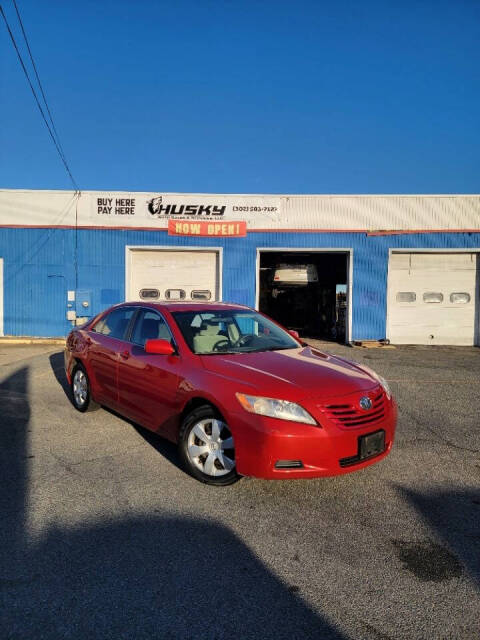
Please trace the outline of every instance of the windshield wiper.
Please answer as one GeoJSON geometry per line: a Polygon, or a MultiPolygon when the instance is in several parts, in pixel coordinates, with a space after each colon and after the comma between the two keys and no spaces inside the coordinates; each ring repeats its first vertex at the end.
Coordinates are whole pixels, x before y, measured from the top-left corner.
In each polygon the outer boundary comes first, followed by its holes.
{"type": "Polygon", "coordinates": [[[288,347],[282,346],[284,347],[276,346],[271,346],[269,347],[268,347],[260,349],[257,349],[253,352],[260,352],[273,351],[291,349],[296,347],[288,347]]]}
{"type": "Polygon", "coordinates": [[[271,351],[284,350],[296,348],[297,347],[287,347],[271,346],[266,348],[258,349],[244,349],[232,351],[233,350],[227,350],[207,352],[201,353],[203,352],[196,353],[196,355],[204,356],[232,354],[238,354],[255,353],[271,351]]]}
{"type": "Polygon", "coordinates": [[[221,351],[203,352],[199,352],[195,354],[197,355],[204,356],[217,355],[232,354],[243,353],[245,352],[239,351],[225,351],[221,351]]]}

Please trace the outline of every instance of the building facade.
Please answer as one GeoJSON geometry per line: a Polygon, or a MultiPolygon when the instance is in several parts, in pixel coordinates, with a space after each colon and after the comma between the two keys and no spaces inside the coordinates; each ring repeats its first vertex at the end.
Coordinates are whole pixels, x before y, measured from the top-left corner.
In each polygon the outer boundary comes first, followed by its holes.
{"type": "Polygon", "coordinates": [[[111,305],[126,300],[194,299],[231,301],[258,308],[306,336],[346,341],[388,338],[393,343],[479,345],[480,324],[479,315],[480,196],[476,195],[311,195],[244,195],[0,190],[0,336],[63,336],[74,326],[111,305]]]}

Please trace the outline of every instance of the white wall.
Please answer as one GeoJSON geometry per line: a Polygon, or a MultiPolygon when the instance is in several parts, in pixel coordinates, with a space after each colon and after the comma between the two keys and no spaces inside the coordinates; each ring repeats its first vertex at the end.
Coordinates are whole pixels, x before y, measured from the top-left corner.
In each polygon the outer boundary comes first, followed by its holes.
{"type": "Polygon", "coordinates": [[[249,195],[153,193],[137,192],[82,192],[79,196],[69,191],[0,190],[0,226],[71,226],[90,227],[156,229],[167,229],[169,219],[230,221],[239,220],[247,222],[247,229],[289,231],[293,230],[358,231],[377,233],[383,231],[480,231],[480,195],[319,195],[304,196],[296,195],[249,195]],[[181,216],[175,216],[165,211],[168,206],[175,206],[177,213],[183,207],[181,216]],[[206,213],[205,207],[210,207],[210,214],[206,213]]]}

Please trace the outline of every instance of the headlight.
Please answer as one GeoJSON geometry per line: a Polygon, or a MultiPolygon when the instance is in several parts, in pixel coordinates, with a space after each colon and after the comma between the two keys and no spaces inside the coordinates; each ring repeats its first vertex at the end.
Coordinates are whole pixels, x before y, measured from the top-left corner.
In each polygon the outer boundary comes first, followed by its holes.
{"type": "Polygon", "coordinates": [[[285,420],[299,422],[313,425],[317,424],[314,418],[298,404],[289,401],[269,398],[252,396],[240,393],[235,393],[239,402],[246,411],[257,414],[285,420]]]}
{"type": "Polygon", "coordinates": [[[388,383],[382,376],[378,375],[376,377],[383,388],[388,398],[390,399],[392,394],[388,383]]]}
{"type": "Polygon", "coordinates": [[[383,377],[378,374],[368,366],[363,364],[358,364],[358,366],[375,379],[377,380],[384,390],[389,400],[392,394],[388,383],[383,377]]]}

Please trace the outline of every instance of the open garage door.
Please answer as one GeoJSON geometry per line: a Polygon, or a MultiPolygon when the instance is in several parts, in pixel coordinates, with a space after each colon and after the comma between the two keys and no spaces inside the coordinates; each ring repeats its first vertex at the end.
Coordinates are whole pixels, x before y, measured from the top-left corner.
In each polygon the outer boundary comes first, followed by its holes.
{"type": "Polygon", "coordinates": [[[141,300],[154,302],[158,300],[189,300],[212,301],[221,299],[220,276],[220,250],[198,250],[190,248],[186,249],[148,248],[127,247],[126,301],[132,301],[141,300]]]}
{"type": "Polygon", "coordinates": [[[258,269],[258,309],[270,316],[289,329],[296,329],[301,336],[343,342],[348,341],[349,327],[349,264],[350,256],[348,252],[279,250],[259,250],[258,269]]]}
{"type": "Polygon", "coordinates": [[[393,344],[403,344],[473,345],[478,344],[479,323],[478,312],[479,260],[477,253],[445,253],[395,252],[390,255],[388,282],[387,336],[393,344]]]}

